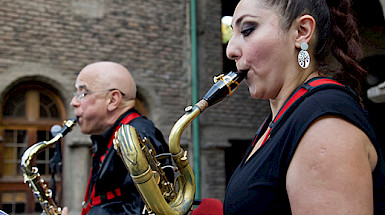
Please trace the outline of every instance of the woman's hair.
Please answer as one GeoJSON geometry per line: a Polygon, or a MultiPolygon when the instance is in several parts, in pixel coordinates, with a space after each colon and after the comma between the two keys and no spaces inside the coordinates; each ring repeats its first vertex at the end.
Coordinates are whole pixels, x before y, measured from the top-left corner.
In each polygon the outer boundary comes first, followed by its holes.
{"type": "Polygon", "coordinates": [[[282,25],[283,29],[288,30],[295,19],[302,15],[307,14],[311,15],[316,20],[316,29],[317,43],[315,49],[314,59],[318,70],[322,75],[328,75],[349,86],[359,94],[361,90],[361,83],[367,72],[359,65],[358,61],[361,56],[361,48],[359,44],[359,38],[357,26],[354,18],[351,12],[351,0],[263,0],[265,6],[272,7],[278,12],[281,17],[282,25]],[[331,69],[331,62],[327,63],[325,60],[330,56],[331,53],[342,66],[342,69],[331,69]]]}

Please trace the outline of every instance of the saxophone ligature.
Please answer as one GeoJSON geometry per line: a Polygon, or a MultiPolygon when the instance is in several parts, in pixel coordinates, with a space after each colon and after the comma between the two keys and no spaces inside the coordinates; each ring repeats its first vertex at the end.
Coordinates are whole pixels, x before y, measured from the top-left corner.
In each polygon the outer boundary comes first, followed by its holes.
{"type": "Polygon", "coordinates": [[[61,214],[61,208],[57,206],[52,198],[52,192],[47,186],[43,179],[41,178],[37,167],[32,167],[32,161],[38,153],[50,147],[72,130],[72,127],[76,125],[77,118],[73,118],[68,120],[64,121],[63,126],[60,131],[51,140],[39,142],[29,147],[24,153],[21,159],[21,169],[23,173],[24,179],[24,183],[28,183],[29,187],[32,191],[35,197],[39,202],[43,210],[43,213],[50,215],[54,215],[61,214]]]}
{"type": "Polygon", "coordinates": [[[155,214],[159,215],[164,214],[170,215],[177,214],[177,215],[190,213],[195,195],[195,181],[192,169],[188,161],[187,154],[180,146],[180,138],[185,128],[201,113],[208,107],[217,103],[226,97],[231,95],[238,89],[239,83],[247,76],[247,71],[237,71],[222,75],[213,78],[215,83],[202,99],[193,106],[190,106],[185,109],[185,114],[174,124],[169,137],[169,150],[180,174],[176,177],[174,184],[167,181],[163,175],[162,169],[152,164],[160,164],[157,160],[156,155],[151,149],[149,150],[145,147],[148,140],[142,139],[134,127],[128,125],[124,125],[115,133],[114,146],[120,156],[125,164],[141,196],[144,201],[149,214],[155,214]]]}

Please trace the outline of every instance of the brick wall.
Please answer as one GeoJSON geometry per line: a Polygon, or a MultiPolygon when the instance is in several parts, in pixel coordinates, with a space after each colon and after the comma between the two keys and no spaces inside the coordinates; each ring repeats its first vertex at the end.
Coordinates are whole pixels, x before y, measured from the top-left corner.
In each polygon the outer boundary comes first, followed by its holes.
{"type": "MultiPolygon", "coordinates": [[[[188,55],[186,48],[187,39],[186,16],[186,3],[182,0],[123,1],[115,0],[84,1],[76,0],[65,1],[53,0],[48,1],[42,0],[30,1],[24,0],[3,0],[0,10],[0,74],[5,72],[11,66],[30,62],[52,66],[64,72],[70,79],[74,79],[80,69],[87,64],[95,61],[106,60],[118,62],[126,66],[141,83],[151,86],[157,94],[152,96],[160,96],[164,102],[158,107],[168,111],[182,109],[186,100],[186,93],[187,71],[185,66],[188,55]]],[[[164,125],[172,123],[175,118],[169,114],[165,114],[158,120],[164,125]]]]}

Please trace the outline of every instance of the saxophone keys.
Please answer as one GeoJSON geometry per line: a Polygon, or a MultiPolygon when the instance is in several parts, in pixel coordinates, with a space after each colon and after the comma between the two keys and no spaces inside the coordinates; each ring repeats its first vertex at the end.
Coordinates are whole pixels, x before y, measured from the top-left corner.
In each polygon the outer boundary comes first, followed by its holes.
{"type": "Polygon", "coordinates": [[[152,171],[156,184],[159,184],[160,182],[160,176],[158,172],[156,171],[152,171]]]}
{"type": "Polygon", "coordinates": [[[48,198],[52,198],[52,192],[49,188],[46,193],[46,195],[48,198]]]}
{"type": "Polygon", "coordinates": [[[183,157],[181,157],[182,162],[183,161],[186,161],[188,159],[187,156],[187,151],[184,151],[183,157]]]}
{"type": "Polygon", "coordinates": [[[36,199],[40,199],[40,197],[41,197],[39,192],[38,191],[34,191],[33,194],[36,199]]]}
{"type": "Polygon", "coordinates": [[[192,106],[188,106],[186,107],[185,107],[184,111],[187,112],[191,112],[193,108],[192,106]]]}

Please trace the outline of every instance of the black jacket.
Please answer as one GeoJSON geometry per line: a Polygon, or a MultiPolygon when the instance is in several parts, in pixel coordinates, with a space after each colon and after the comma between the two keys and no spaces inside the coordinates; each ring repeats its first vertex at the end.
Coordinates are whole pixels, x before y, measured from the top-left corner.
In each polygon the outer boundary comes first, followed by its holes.
{"type": "MultiPolygon", "coordinates": [[[[131,109],[119,118],[117,122],[103,135],[95,135],[91,136],[95,153],[93,155],[91,179],[89,185],[90,193],[95,185],[95,195],[100,197],[100,204],[94,205],[90,208],[89,215],[98,214],[141,214],[144,206],[144,203],[139,194],[122,160],[113,147],[107,148],[108,143],[114,138],[113,134],[116,129],[127,116],[133,113],[139,113],[135,110],[131,109]],[[107,195],[108,192],[113,193],[116,197],[109,199],[107,195]],[[121,192],[120,196],[116,195],[116,191],[121,192]]],[[[143,116],[139,116],[131,120],[129,124],[134,127],[138,131],[142,138],[147,137],[155,148],[158,154],[162,153],[169,152],[168,146],[166,143],[162,134],[154,125],[150,120],[143,116]]],[[[160,162],[167,165],[171,164],[171,160],[169,158],[160,162]]],[[[169,172],[167,176],[172,177],[169,172]]]]}

